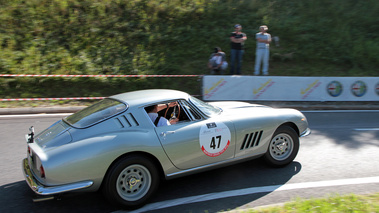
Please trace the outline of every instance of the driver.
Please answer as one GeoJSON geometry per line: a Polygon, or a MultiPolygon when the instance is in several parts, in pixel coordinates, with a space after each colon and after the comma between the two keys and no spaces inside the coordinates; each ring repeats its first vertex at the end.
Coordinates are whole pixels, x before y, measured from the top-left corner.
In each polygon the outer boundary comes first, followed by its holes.
{"type": "Polygon", "coordinates": [[[145,108],[145,109],[153,123],[158,127],[159,126],[165,126],[173,124],[176,124],[179,120],[178,118],[167,120],[167,119],[163,117],[158,115],[158,112],[164,109],[176,106],[178,105],[177,102],[172,102],[168,104],[163,104],[153,105],[145,108]]]}

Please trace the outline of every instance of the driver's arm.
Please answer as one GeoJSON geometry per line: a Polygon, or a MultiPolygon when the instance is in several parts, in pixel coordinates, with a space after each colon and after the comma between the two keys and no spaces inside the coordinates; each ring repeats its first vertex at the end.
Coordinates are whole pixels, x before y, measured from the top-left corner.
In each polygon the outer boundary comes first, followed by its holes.
{"type": "Polygon", "coordinates": [[[177,102],[172,102],[168,104],[158,104],[158,112],[164,109],[176,106],[178,105],[177,102]]]}

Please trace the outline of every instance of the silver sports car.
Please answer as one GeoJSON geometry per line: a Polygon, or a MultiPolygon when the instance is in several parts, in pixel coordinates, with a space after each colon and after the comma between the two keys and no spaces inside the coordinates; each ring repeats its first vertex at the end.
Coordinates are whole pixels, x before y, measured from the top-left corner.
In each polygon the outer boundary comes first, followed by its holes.
{"type": "Polygon", "coordinates": [[[157,189],[161,178],[169,179],[215,168],[259,157],[263,157],[268,164],[275,167],[282,167],[292,162],[296,156],[299,149],[299,137],[310,134],[306,117],[299,111],[292,109],[275,109],[267,106],[238,102],[214,102],[206,103],[183,92],[172,90],[160,90],[156,89],[123,93],[102,100],[57,122],[38,134],[34,134],[32,126],[27,137],[27,157],[22,162],[25,180],[34,192],[42,196],[52,196],[71,191],[95,191],[101,189],[110,202],[129,208],[135,208],[144,204],[157,189]]]}

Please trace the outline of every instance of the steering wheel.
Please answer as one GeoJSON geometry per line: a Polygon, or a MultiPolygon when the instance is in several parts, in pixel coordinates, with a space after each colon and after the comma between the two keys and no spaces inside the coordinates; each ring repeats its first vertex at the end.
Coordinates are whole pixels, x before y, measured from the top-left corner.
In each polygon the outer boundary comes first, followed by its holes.
{"type": "MultiPolygon", "coordinates": [[[[173,107],[171,108],[173,108],[171,113],[169,117],[169,120],[179,118],[181,111],[181,109],[179,103],[177,103],[177,105],[173,107]]],[[[169,106],[166,110],[165,115],[164,117],[167,118],[167,114],[170,108],[169,106]]]]}

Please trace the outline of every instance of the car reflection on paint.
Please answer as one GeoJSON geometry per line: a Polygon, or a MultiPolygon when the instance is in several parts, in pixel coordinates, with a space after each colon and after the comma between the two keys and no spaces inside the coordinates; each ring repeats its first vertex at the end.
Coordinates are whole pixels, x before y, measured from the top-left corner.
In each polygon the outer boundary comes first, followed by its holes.
{"type": "Polygon", "coordinates": [[[67,117],[57,122],[35,136],[33,128],[27,138],[27,157],[23,161],[23,169],[26,181],[34,192],[42,196],[50,196],[72,191],[93,191],[102,190],[111,203],[128,208],[136,208],[146,203],[158,188],[160,178],[170,179],[227,165],[259,157],[263,157],[269,166],[282,167],[292,162],[296,156],[299,148],[299,137],[310,134],[306,117],[300,112],[293,109],[275,109],[267,106],[238,102],[218,102],[206,103],[183,92],[172,90],[142,90],[112,96],[67,117]],[[146,110],[156,105],[160,110],[159,119],[179,118],[178,122],[172,125],[156,126],[146,110]]]}

